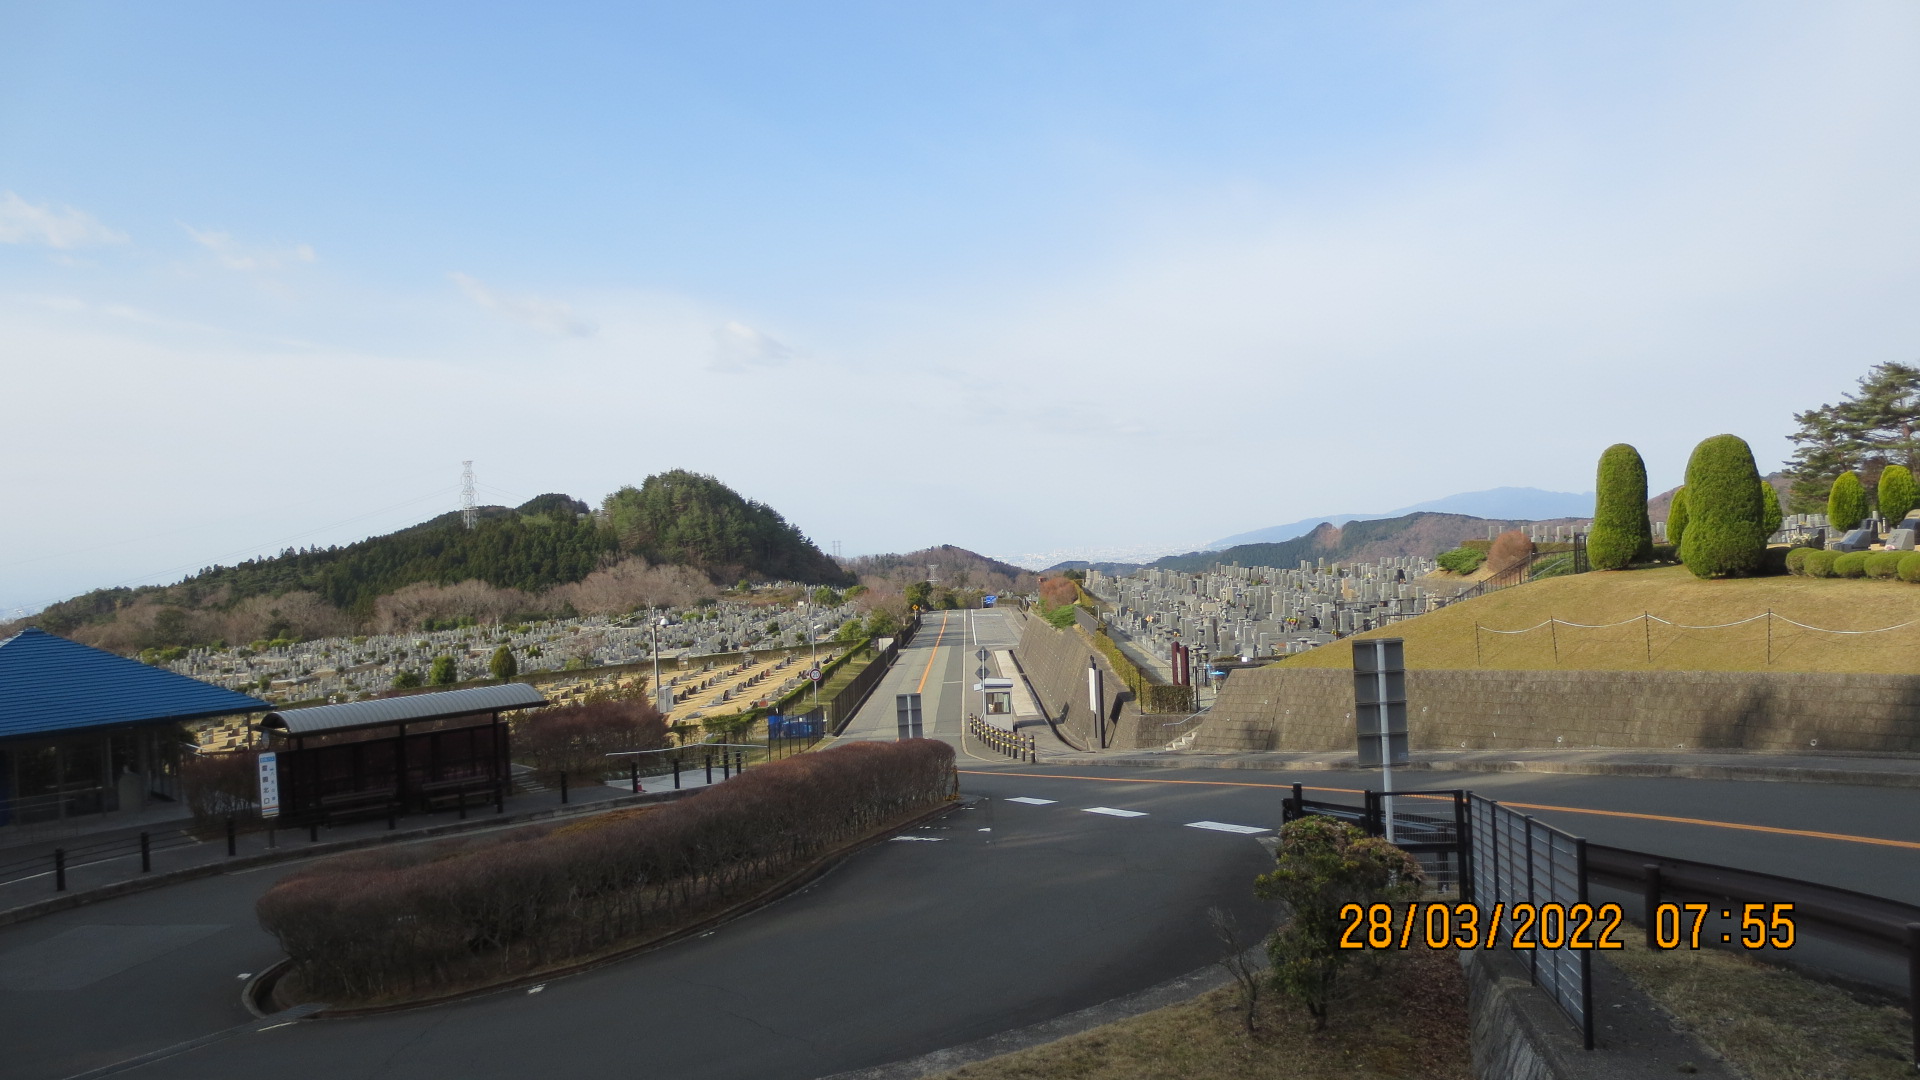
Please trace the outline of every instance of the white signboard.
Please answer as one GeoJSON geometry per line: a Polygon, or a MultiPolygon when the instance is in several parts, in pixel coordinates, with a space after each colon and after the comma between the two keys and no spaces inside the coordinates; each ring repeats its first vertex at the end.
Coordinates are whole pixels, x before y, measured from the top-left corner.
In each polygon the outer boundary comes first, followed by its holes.
{"type": "Polygon", "coordinates": [[[259,787],[259,803],[263,819],[278,816],[280,808],[277,767],[277,754],[273,752],[261,752],[258,757],[259,787]]]}

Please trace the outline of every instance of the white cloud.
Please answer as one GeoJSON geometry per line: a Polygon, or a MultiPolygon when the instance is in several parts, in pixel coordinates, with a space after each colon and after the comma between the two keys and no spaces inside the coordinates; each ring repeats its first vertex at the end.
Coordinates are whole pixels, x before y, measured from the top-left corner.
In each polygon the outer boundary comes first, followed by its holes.
{"type": "Polygon", "coordinates": [[[714,348],[706,367],[711,371],[732,372],[745,372],[751,367],[770,367],[784,364],[793,357],[793,351],[781,342],[751,327],[735,321],[730,321],[713,331],[714,348]]]}
{"type": "Polygon", "coordinates": [[[467,274],[452,271],[448,276],[479,306],[513,320],[558,336],[573,337],[591,337],[598,331],[595,324],[576,315],[570,305],[563,302],[528,296],[507,296],[499,293],[467,274]]]}
{"type": "Polygon", "coordinates": [[[261,248],[242,244],[230,234],[221,230],[200,230],[183,224],[182,226],[195,242],[210,252],[220,264],[230,269],[243,272],[258,272],[275,270],[291,264],[308,264],[318,261],[312,246],[301,244],[286,248],[261,248]]]}
{"type": "Polygon", "coordinates": [[[126,235],[107,227],[87,213],[68,206],[33,205],[11,190],[0,193],[0,243],[42,245],[60,250],[126,242],[126,235]]]}

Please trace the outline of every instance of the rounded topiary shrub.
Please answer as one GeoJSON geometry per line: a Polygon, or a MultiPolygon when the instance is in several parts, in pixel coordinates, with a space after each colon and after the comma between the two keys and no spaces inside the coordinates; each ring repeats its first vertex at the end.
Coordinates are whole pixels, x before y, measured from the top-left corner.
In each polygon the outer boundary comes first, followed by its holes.
{"type": "Polygon", "coordinates": [[[1787,553],[1785,565],[1788,573],[1795,575],[1805,575],[1804,563],[1806,558],[1814,549],[1803,547],[1797,547],[1792,549],[1787,553]]]}
{"type": "Polygon", "coordinates": [[[1688,521],[1680,545],[1681,560],[1696,577],[1721,578],[1752,575],[1761,569],[1766,543],[1760,479],[1750,448],[1743,439],[1729,433],[1708,438],[1696,447],[1687,465],[1685,491],[1688,521]]]}
{"type": "Polygon", "coordinates": [[[1867,562],[1870,552],[1851,552],[1837,555],[1832,564],[1834,576],[1844,578],[1865,578],[1867,562]]]}
{"type": "Polygon", "coordinates": [[[1644,463],[1637,449],[1622,442],[1609,447],[1600,458],[1597,475],[1595,516],[1589,533],[1588,552],[1593,568],[1601,570],[1621,569],[1649,558],[1652,540],[1647,510],[1647,483],[1644,463]]]}
{"type": "Polygon", "coordinates": [[[1877,579],[1892,579],[1897,576],[1898,565],[1908,553],[1899,551],[1868,552],[1865,562],[1865,576],[1877,579]]]}
{"type": "Polygon", "coordinates": [[[1920,552],[1905,552],[1898,563],[1897,574],[1900,579],[1907,582],[1920,583],[1920,552]]]}
{"type": "Polygon", "coordinates": [[[1834,563],[1839,553],[1830,551],[1816,549],[1810,551],[1803,561],[1803,571],[1807,576],[1821,578],[1835,577],[1834,563]]]}
{"type": "Polygon", "coordinates": [[[1878,508],[1883,518],[1895,527],[1920,503],[1920,490],[1911,471],[1904,465],[1890,464],[1883,469],[1878,482],[1878,508]]]}
{"type": "Polygon", "coordinates": [[[1830,490],[1828,509],[1829,522],[1832,527],[1843,532],[1855,529],[1866,516],[1867,504],[1864,488],[1858,476],[1850,470],[1837,476],[1830,490]]]}

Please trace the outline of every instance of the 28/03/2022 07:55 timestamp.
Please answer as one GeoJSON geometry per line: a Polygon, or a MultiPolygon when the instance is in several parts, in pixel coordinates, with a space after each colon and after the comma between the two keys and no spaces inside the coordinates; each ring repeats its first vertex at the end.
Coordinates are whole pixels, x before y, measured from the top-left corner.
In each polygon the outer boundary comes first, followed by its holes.
{"type": "MultiPolygon", "coordinates": [[[[1624,946],[1616,934],[1625,919],[1620,904],[1497,903],[1486,909],[1474,903],[1412,903],[1345,904],[1338,913],[1343,926],[1340,949],[1455,949],[1494,948],[1503,942],[1511,949],[1618,949],[1624,946]]],[[[1791,903],[1740,905],[1738,930],[1717,934],[1720,944],[1751,949],[1792,947],[1796,938],[1791,903]]],[[[1703,903],[1656,905],[1652,941],[1657,949],[1698,949],[1713,942],[1714,931],[1702,931],[1715,906],[1703,903]]],[[[1734,920],[1736,908],[1721,907],[1721,919],[1734,920]]]]}

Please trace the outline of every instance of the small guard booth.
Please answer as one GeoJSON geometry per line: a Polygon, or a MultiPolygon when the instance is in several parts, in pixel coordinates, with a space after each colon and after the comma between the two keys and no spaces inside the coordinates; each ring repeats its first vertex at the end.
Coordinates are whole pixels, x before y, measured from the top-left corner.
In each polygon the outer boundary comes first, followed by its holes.
{"type": "Polygon", "coordinates": [[[492,802],[502,809],[509,781],[509,734],[501,713],[546,706],[545,696],[525,683],[508,684],[270,712],[258,724],[275,759],[281,816],[305,822],[439,809],[448,805],[492,802]]]}

